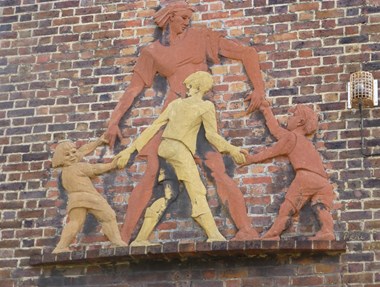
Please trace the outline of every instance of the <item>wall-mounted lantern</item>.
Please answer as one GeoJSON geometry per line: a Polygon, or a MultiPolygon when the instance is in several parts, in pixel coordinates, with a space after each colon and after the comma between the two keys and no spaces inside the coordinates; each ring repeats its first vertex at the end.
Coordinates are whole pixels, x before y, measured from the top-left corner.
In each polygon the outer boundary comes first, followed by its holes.
{"type": "Polygon", "coordinates": [[[378,81],[374,80],[373,76],[370,72],[361,71],[351,74],[350,81],[347,85],[348,95],[348,108],[358,108],[360,113],[360,123],[361,145],[361,152],[363,156],[367,157],[372,156],[376,156],[380,155],[380,153],[368,153],[364,150],[366,150],[365,140],[363,134],[363,114],[362,109],[365,107],[371,107],[378,106],[378,81]]]}

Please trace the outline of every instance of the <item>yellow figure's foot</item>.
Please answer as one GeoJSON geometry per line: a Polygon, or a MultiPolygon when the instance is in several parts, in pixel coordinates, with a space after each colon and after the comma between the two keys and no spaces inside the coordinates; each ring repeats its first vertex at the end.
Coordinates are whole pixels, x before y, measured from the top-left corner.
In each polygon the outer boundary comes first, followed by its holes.
{"type": "Polygon", "coordinates": [[[70,252],[70,249],[68,248],[60,248],[56,247],[52,252],[54,254],[56,254],[66,252],[70,252]]]}
{"type": "Polygon", "coordinates": [[[139,241],[136,240],[134,241],[129,245],[134,247],[145,246],[157,246],[162,244],[159,243],[154,243],[147,240],[143,240],[139,241]]]}
{"type": "Polygon", "coordinates": [[[218,236],[216,237],[211,237],[207,239],[207,242],[213,242],[228,241],[222,236],[218,236]]]}
{"type": "Polygon", "coordinates": [[[112,242],[112,246],[117,247],[125,247],[129,245],[127,244],[123,241],[118,241],[116,242],[112,242]]]}
{"type": "Polygon", "coordinates": [[[335,240],[335,236],[334,233],[330,232],[322,233],[317,232],[315,236],[307,238],[310,240],[335,240]]]}

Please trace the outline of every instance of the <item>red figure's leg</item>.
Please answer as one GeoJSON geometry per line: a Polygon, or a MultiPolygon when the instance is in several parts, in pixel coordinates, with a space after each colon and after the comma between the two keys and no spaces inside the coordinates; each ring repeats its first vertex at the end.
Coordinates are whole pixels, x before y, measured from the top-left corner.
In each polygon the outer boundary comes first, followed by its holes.
{"type": "Polygon", "coordinates": [[[234,222],[238,230],[234,240],[250,240],[258,238],[258,233],[251,227],[251,223],[247,213],[247,211],[243,195],[232,178],[231,178],[226,174],[224,162],[221,153],[210,151],[205,154],[205,165],[211,170],[211,174],[215,181],[217,192],[223,204],[227,207],[234,222]]]}
{"type": "Polygon", "coordinates": [[[121,230],[121,236],[124,241],[128,244],[140,218],[148,204],[152,196],[153,190],[156,180],[157,174],[159,167],[159,161],[157,153],[158,146],[160,142],[161,132],[152,139],[146,147],[147,165],[146,171],[141,180],[138,184],[132,191],[131,195],[129,199],[124,223],[121,230]]]}
{"type": "Polygon", "coordinates": [[[313,237],[309,237],[310,240],[335,240],[334,229],[334,224],[332,216],[329,210],[322,204],[317,204],[313,206],[313,210],[316,214],[319,222],[321,226],[321,228],[313,237]]]}
{"type": "Polygon", "coordinates": [[[270,229],[268,231],[263,237],[262,235],[262,239],[267,240],[280,240],[280,236],[282,232],[286,229],[291,219],[291,218],[295,213],[293,206],[289,201],[285,199],[285,200],[280,207],[279,213],[270,229]]]}

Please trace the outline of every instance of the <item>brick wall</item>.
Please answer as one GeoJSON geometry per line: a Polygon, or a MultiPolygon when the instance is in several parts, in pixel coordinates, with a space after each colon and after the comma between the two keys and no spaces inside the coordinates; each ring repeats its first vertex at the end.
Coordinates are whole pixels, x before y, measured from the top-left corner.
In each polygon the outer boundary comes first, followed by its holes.
{"type": "MultiPolygon", "coordinates": [[[[320,152],[338,196],[333,213],[337,237],[348,241],[347,253],[342,255],[304,255],[268,256],[262,259],[243,260],[225,259],[208,262],[140,263],[95,264],[63,266],[29,267],[29,255],[55,246],[65,220],[66,197],[59,183],[59,170],[52,170],[50,159],[57,141],[68,138],[83,143],[102,134],[106,122],[128,83],[140,48],[154,39],[155,27],[151,18],[158,1],[84,0],[79,1],[5,0],[0,3],[0,171],[0,286],[15,286],[218,286],[379,286],[380,192],[380,157],[363,158],[360,153],[359,113],[346,107],[347,101],[346,84],[351,73],[362,69],[373,73],[376,79],[380,79],[380,7],[375,0],[300,1],[282,0],[204,1],[192,0],[198,11],[193,18],[193,25],[205,25],[258,49],[268,98],[273,102],[275,112],[281,121],[290,106],[301,102],[315,108],[320,113],[320,129],[312,139],[320,152]]],[[[211,67],[216,84],[214,101],[217,107],[220,131],[230,142],[252,150],[273,143],[260,113],[244,116],[245,107],[242,99],[251,89],[240,63],[223,58],[222,64],[211,67]]],[[[236,171],[234,176],[244,195],[252,224],[261,232],[267,230],[277,213],[279,205],[294,174],[285,157],[236,171]]],[[[204,234],[189,217],[190,211],[186,194],[182,193],[176,203],[172,205],[152,236],[152,240],[205,240],[204,234]]],[[[117,212],[121,225],[130,192],[143,173],[146,164],[137,159],[135,164],[125,171],[115,171],[99,178],[96,183],[117,212]]],[[[165,85],[157,84],[138,98],[132,111],[128,112],[121,122],[125,139],[122,144],[127,144],[159,115],[165,85]]],[[[73,248],[77,250],[97,248],[109,246],[95,220],[90,217],[73,248]]],[[[212,183],[208,181],[208,199],[223,234],[230,239],[235,231],[227,212],[219,203],[212,183]]],[[[306,206],[283,238],[312,234],[317,227],[310,207],[306,206]]],[[[380,108],[365,109],[365,135],[370,139],[369,146],[379,146],[380,108]]],[[[108,161],[124,145],[118,144],[113,152],[104,146],[87,159],[92,162],[108,161]]]]}

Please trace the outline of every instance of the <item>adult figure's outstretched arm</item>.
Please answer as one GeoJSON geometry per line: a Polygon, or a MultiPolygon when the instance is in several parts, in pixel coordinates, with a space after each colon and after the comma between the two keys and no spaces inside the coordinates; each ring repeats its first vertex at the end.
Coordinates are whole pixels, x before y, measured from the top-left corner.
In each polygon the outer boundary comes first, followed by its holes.
{"type": "Polygon", "coordinates": [[[119,125],[120,120],[123,116],[130,108],[134,100],[140,93],[144,89],[145,85],[143,80],[138,73],[135,72],[132,77],[130,84],[127,88],[111,115],[110,121],[109,121],[107,130],[105,134],[105,137],[108,142],[110,147],[113,147],[117,138],[122,139],[122,135],[118,125],[119,125]]]}
{"type": "Polygon", "coordinates": [[[248,114],[254,111],[259,108],[261,103],[265,96],[264,88],[265,87],[260,68],[258,54],[255,48],[251,47],[247,47],[242,45],[236,41],[224,38],[221,38],[219,44],[220,49],[219,54],[225,57],[241,61],[252,84],[254,88],[253,92],[246,99],[251,101],[247,111],[248,114]]]}

